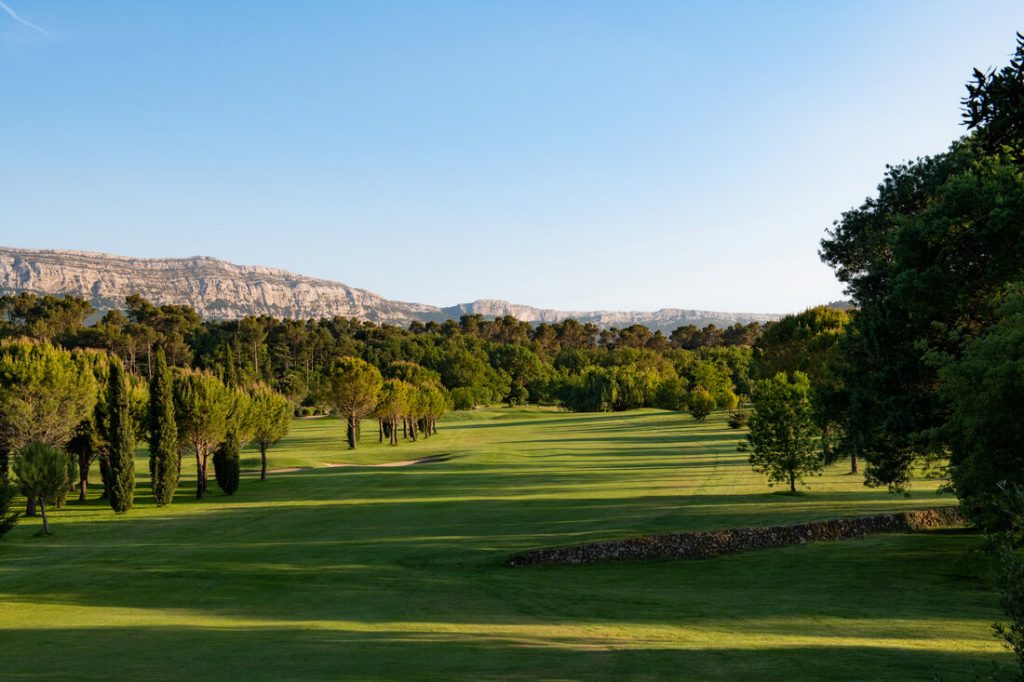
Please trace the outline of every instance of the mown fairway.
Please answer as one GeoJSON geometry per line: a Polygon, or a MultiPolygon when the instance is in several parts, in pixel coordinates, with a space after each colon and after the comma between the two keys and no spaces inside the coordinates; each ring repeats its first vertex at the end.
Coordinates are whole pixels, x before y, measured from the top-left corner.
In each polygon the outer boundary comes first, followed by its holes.
{"type": "MultiPolygon", "coordinates": [[[[702,426],[687,416],[656,411],[583,415],[526,409],[497,409],[449,417],[435,438],[394,448],[376,445],[376,425],[367,422],[361,450],[345,451],[342,424],[332,418],[295,421],[291,435],[270,454],[270,467],[320,466],[255,482],[250,470],[235,497],[223,497],[212,481],[208,499],[197,503],[186,479],[173,506],[157,510],[149,497],[145,458],[138,459],[141,484],[136,509],[118,518],[98,499],[53,514],[54,537],[34,538],[39,519],[24,520],[0,547],[0,675],[6,679],[526,679],[934,679],[961,679],[987,670],[990,660],[1013,664],[989,632],[998,612],[974,533],[958,532],[894,535],[771,550],[704,561],[511,569],[500,563],[513,550],[647,533],[777,523],[951,503],[951,498],[934,494],[939,482],[918,480],[910,500],[867,489],[839,464],[797,498],[773,493],[735,450],[739,436],[715,414],[702,426]],[[435,454],[450,455],[447,461],[403,468],[322,468],[321,463],[409,460],[435,454]]],[[[256,460],[248,451],[243,466],[255,470],[256,460]]]]}

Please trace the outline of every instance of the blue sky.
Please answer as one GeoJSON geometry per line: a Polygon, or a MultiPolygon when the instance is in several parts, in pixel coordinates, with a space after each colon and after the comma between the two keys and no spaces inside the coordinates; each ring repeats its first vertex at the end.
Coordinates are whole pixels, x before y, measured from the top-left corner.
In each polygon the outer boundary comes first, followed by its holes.
{"type": "Polygon", "coordinates": [[[1004,65],[1024,24],[1024,2],[613,2],[588,1],[344,2],[182,2],[3,0],[33,28],[0,11],[0,245],[37,248],[73,248],[151,257],[209,255],[241,263],[268,265],[341,281],[394,298],[443,305],[487,297],[562,309],[648,309],[675,307],[786,313],[841,297],[841,287],[816,255],[818,242],[835,218],[873,192],[886,164],[942,150],[961,131],[958,103],[972,68],[1004,65]]]}

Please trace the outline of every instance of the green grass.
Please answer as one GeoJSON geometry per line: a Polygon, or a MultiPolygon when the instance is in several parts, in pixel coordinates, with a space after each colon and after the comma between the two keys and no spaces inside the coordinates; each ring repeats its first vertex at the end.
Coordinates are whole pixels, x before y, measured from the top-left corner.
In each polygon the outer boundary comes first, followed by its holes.
{"type": "MultiPolygon", "coordinates": [[[[395,448],[376,445],[376,426],[367,421],[360,450],[346,451],[342,423],[332,419],[297,420],[288,439],[270,453],[270,468],[318,467],[256,481],[248,473],[235,497],[221,496],[214,483],[206,500],[196,503],[185,480],[173,506],[155,509],[144,481],[134,511],[118,517],[97,500],[52,513],[54,537],[34,538],[39,520],[24,520],[0,547],[0,677],[7,679],[417,679],[769,679],[961,679],[987,670],[991,660],[1013,664],[989,630],[999,611],[983,567],[978,536],[968,531],[883,535],[856,541],[814,544],[700,561],[516,568],[502,566],[504,557],[521,549],[658,532],[770,524],[952,503],[935,492],[938,481],[918,480],[909,499],[866,488],[840,465],[811,481],[806,496],[776,494],[751,472],[721,414],[700,425],[688,417],[656,411],[579,415],[530,408],[458,414],[442,422],[439,436],[395,448]],[[448,454],[448,461],[404,468],[322,468],[329,462],[377,463],[448,454]]],[[[242,466],[255,471],[259,458],[247,450],[242,466]]]]}

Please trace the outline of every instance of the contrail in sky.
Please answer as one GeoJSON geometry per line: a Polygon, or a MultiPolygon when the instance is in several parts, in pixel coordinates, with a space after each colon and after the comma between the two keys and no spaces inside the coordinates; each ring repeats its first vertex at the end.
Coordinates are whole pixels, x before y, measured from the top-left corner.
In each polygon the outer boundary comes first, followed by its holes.
{"type": "Polygon", "coordinates": [[[48,31],[28,21],[21,17],[9,6],[2,0],[0,0],[0,8],[14,19],[19,22],[48,36],[52,35],[48,31]]]}

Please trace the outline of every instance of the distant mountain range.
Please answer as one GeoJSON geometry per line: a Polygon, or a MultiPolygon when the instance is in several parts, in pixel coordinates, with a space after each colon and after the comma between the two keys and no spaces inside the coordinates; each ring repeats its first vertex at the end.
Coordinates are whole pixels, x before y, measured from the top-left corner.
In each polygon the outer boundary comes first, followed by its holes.
{"type": "Polygon", "coordinates": [[[701,327],[711,323],[718,326],[779,319],[779,314],[735,313],[682,309],[665,309],[649,312],[587,311],[565,311],[542,309],[496,300],[482,300],[446,307],[389,300],[379,295],[339,283],[260,266],[243,266],[204,256],[175,259],[147,259],[68,250],[32,250],[0,247],[0,294],[27,292],[38,294],[72,295],[84,298],[100,311],[123,308],[126,295],[139,294],[157,305],[188,304],[207,319],[233,319],[252,314],[301,319],[339,316],[405,326],[414,321],[442,321],[476,313],[488,318],[511,315],[523,321],[552,323],[570,318],[608,328],[641,324],[666,333],[689,323],[701,327]]]}

